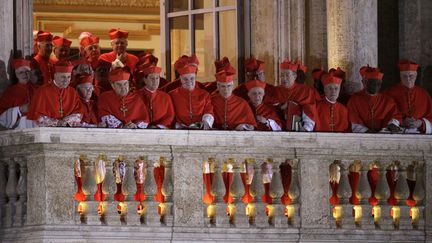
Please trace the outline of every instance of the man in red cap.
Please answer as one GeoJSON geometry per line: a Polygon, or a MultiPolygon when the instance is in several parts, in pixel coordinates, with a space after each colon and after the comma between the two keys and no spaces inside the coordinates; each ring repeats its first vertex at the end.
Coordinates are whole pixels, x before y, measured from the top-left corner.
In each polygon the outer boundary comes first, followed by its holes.
{"type": "MultiPolygon", "coordinates": [[[[179,69],[183,68],[186,65],[195,66],[196,68],[196,72],[198,72],[199,61],[196,55],[192,54],[191,56],[184,55],[179,58],[174,64],[175,74],[176,78],[174,81],[167,84],[161,88],[161,90],[167,93],[181,86],[182,84],[181,80],[180,79],[180,74],[179,69]]],[[[201,83],[196,81],[196,85],[201,89],[205,90],[205,86],[201,83]]]]}
{"type": "Polygon", "coordinates": [[[384,132],[388,131],[392,133],[399,132],[401,131],[400,124],[402,120],[402,117],[397,108],[396,104],[392,98],[379,92],[382,82],[383,73],[380,72],[378,68],[369,67],[365,72],[364,81],[364,90],[358,92],[351,97],[348,103],[349,120],[350,120],[352,127],[352,131],[356,133],[364,133],[366,132],[371,133],[384,132]]]}
{"type": "MultiPolygon", "coordinates": [[[[234,73],[235,75],[236,71],[235,68],[231,65],[229,60],[228,57],[224,57],[220,60],[216,60],[214,63],[216,71],[216,73],[220,72],[223,70],[224,70],[229,73],[234,73]]],[[[217,89],[217,81],[212,81],[214,82],[207,82],[202,85],[204,85],[204,89],[210,94],[214,93],[217,89]]]]}
{"type": "Polygon", "coordinates": [[[212,104],[214,108],[215,120],[215,128],[223,130],[232,130],[247,131],[254,130],[257,125],[252,111],[247,102],[243,99],[233,94],[235,73],[229,73],[223,70],[215,74],[218,88],[218,92],[214,93],[211,97],[212,104]]]}
{"type": "Polygon", "coordinates": [[[424,133],[428,134],[432,133],[432,101],[430,96],[427,91],[415,84],[417,74],[418,64],[415,63],[408,60],[402,60],[399,62],[400,78],[401,82],[400,83],[389,88],[386,93],[394,99],[397,105],[399,110],[402,114],[402,122],[401,126],[405,129],[404,133],[424,133]]]}
{"type": "Polygon", "coordinates": [[[196,75],[197,69],[196,65],[187,63],[183,67],[179,67],[177,70],[180,76],[181,86],[168,93],[173,101],[176,118],[175,129],[202,129],[207,130],[212,128],[214,120],[213,111],[213,107],[208,92],[200,88],[199,87],[196,82],[196,75]]]}
{"type": "Polygon", "coordinates": [[[286,121],[286,129],[289,131],[313,131],[315,125],[316,113],[316,107],[315,94],[312,88],[301,83],[296,82],[297,72],[299,68],[299,64],[285,59],[280,65],[280,73],[281,85],[277,87],[278,89],[278,98],[281,105],[280,108],[285,115],[286,121]]]}
{"type": "Polygon", "coordinates": [[[35,66],[36,67],[41,70],[43,76],[44,84],[48,84],[51,83],[52,76],[51,72],[52,66],[49,61],[50,61],[50,57],[53,47],[52,40],[53,42],[53,37],[51,33],[46,31],[39,31],[36,36],[36,39],[38,52],[33,58],[33,62],[35,66]]]}
{"type": "Polygon", "coordinates": [[[151,65],[144,69],[139,71],[144,80],[145,85],[140,91],[149,113],[149,128],[158,128],[163,129],[170,128],[174,120],[175,115],[174,108],[170,95],[162,91],[158,90],[160,77],[161,68],[156,66],[151,65]]]}
{"type": "Polygon", "coordinates": [[[74,62],[74,66],[84,63],[91,66],[92,70],[96,70],[98,60],[101,54],[100,55],[99,37],[95,36],[91,35],[93,36],[84,36],[80,41],[80,47],[79,45],[81,55],[80,59],[74,62]]]}
{"type": "MultiPolygon", "coordinates": [[[[259,80],[265,83],[265,66],[263,61],[258,60],[253,56],[245,61],[246,78],[246,82],[250,80],[259,80]]],[[[274,106],[278,105],[277,92],[277,88],[270,84],[265,84],[265,92],[264,103],[274,106]]],[[[244,84],[240,84],[234,89],[233,93],[238,96],[248,101],[249,97],[248,96],[248,91],[244,84]]]]}
{"type": "Polygon", "coordinates": [[[97,106],[96,102],[92,98],[94,88],[93,83],[93,79],[92,75],[87,74],[83,74],[76,77],[76,89],[81,101],[83,114],[81,124],[82,127],[96,127],[98,123],[97,114],[97,106]]]}
{"type": "Polygon", "coordinates": [[[122,68],[126,66],[130,69],[132,73],[135,69],[137,62],[138,64],[138,59],[135,55],[131,54],[126,51],[128,44],[128,32],[120,29],[112,29],[109,31],[109,35],[111,42],[112,52],[102,54],[99,58],[112,64],[112,69],[118,68],[122,68]]]}
{"type": "Polygon", "coordinates": [[[67,63],[59,63],[54,66],[54,79],[52,84],[48,84],[38,89],[31,102],[28,114],[28,119],[37,121],[39,126],[55,126],[62,127],[71,126],[69,127],[79,126],[82,118],[82,109],[79,96],[73,88],[69,86],[73,66],[67,63]]]}
{"type": "Polygon", "coordinates": [[[259,80],[250,80],[244,84],[248,90],[249,103],[255,116],[255,118],[257,125],[257,130],[264,131],[282,131],[282,122],[280,118],[273,107],[269,105],[263,103],[263,99],[265,95],[265,88],[266,84],[259,80]]]}
{"type": "Polygon", "coordinates": [[[30,80],[31,80],[31,76],[30,61],[23,59],[13,59],[12,64],[18,82],[11,86],[6,89],[0,99],[0,127],[9,128],[9,129],[18,128],[30,128],[35,126],[35,123],[32,121],[27,119],[27,113],[30,101],[32,96],[33,96],[34,90],[30,80]]]}
{"type": "Polygon", "coordinates": [[[324,132],[349,132],[348,112],[345,106],[338,102],[337,101],[339,95],[342,79],[331,74],[324,74],[321,78],[322,83],[324,87],[325,98],[317,103],[317,118],[316,122],[315,131],[324,132]]]}
{"type": "Polygon", "coordinates": [[[132,129],[141,128],[147,128],[149,123],[148,114],[148,110],[139,94],[136,92],[129,92],[129,83],[130,73],[121,68],[117,68],[109,73],[109,78],[113,90],[101,94],[98,100],[98,116],[103,125],[110,128],[127,128],[132,129]]]}
{"type": "MultiPolygon", "coordinates": [[[[146,68],[150,66],[157,66],[158,62],[158,58],[155,56],[150,52],[145,52],[138,56],[139,60],[137,64],[137,69],[142,69],[146,68]]],[[[161,77],[159,79],[159,89],[163,87],[169,83],[165,78],[161,77]]],[[[142,85],[140,88],[140,84],[136,84],[138,89],[142,88],[142,85]]]]}
{"type": "Polygon", "coordinates": [[[54,47],[53,52],[55,56],[50,59],[51,64],[54,65],[58,62],[68,62],[69,60],[70,48],[72,43],[73,42],[65,38],[59,36],[55,36],[52,42],[54,47]]]}

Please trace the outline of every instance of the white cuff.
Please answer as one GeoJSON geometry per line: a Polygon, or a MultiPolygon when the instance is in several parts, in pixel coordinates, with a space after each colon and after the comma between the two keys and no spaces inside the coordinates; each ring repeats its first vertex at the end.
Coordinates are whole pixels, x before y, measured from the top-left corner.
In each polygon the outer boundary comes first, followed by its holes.
{"type": "Polygon", "coordinates": [[[15,127],[21,114],[18,106],[16,106],[8,109],[1,114],[0,115],[0,126],[11,129],[15,127]]]}
{"type": "Polygon", "coordinates": [[[425,134],[431,134],[432,132],[432,126],[431,122],[427,119],[426,118],[422,118],[423,122],[424,120],[425,126],[425,134]]]}
{"type": "Polygon", "coordinates": [[[139,122],[136,124],[138,128],[143,129],[147,128],[148,125],[149,124],[142,121],[140,122],[139,122]]]}
{"type": "Polygon", "coordinates": [[[202,117],[202,121],[204,121],[210,126],[208,127],[213,127],[214,119],[213,115],[211,114],[206,113],[206,115],[205,113],[202,117]]]}
{"type": "Polygon", "coordinates": [[[400,122],[399,121],[395,119],[391,119],[387,125],[393,124],[397,126],[400,126],[400,122]]]}
{"type": "Polygon", "coordinates": [[[302,113],[303,126],[304,130],[309,132],[313,131],[315,124],[316,123],[303,112],[302,113]]]}
{"type": "Polygon", "coordinates": [[[267,121],[266,125],[272,129],[272,131],[280,131],[282,130],[280,126],[272,119],[267,119],[267,121]]]}
{"type": "Polygon", "coordinates": [[[167,129],[167,127],[161,124],[159,124],[155,126],[159,127],[157,128],[163,129],[167,129]]]}
{"type": "Polygon", "coordinates": [[[121,121],[114,116],[112,115],[101,116],[101,121],[106,124],[110,128],[117,128],[122,126],[124,124],[121,121]]]}
{"type": "Polygon", "coordinates": [[[369,129],[365,126],[361,124],[358,124],[352,123],[352,132],[355,133],[364,133],[368,131],[369,129]]]}

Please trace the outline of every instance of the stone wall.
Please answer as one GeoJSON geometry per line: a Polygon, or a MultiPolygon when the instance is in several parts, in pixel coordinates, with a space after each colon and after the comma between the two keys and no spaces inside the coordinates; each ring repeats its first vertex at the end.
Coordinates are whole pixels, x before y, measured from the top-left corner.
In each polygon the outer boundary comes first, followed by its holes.
{"type": "Polygon", "coordinates": [[[46,242],[54,241],[69,242],[144,241],[200,241],[265,242],[277,241],[284,242],[367,241],[404,242],[429,242],[432,235],[432,194],[429,186],[432,176],[431,137],[419,135],[395,135],[263,132],[185,131],[102,129],[38,128],[18,131],[4,131],[0,133],[0,192],[1,242],[19,241],[46,242]],[[103,188],[108,193],[103,219],[98,213],[98,202],[92,198],[96,190],[92,164],[101,153],[107,156],[107,173],[103,188]],[[127,214],[118,215],[116,208],[118,204],[113,198],[116,188],[111,163],[120,156],[124,156],[126,161],[126,178],[123,186],[126,196],[127,214]],[[147,178],[144,184],[146,214],[142,217],[136,213],[137,202],[132,198],[136,190],[132,167],[135,160],[141,156],[147,165],[147,178]],[[366,175],[373,161],[379,161],[380,180],[375,194],[379,199],[381,214],[377,225],[371,215],[372,208],[368,202],[370,194],[366,175]],[[86,156],[86,174],[84,178],[84,187],[87,198],[85,203],[86,213],[80,216],[74,195],[77,190],[74,177],[74,162],[82,155],[86,156]],[[166,160],[165,180],[162,185],[162,192],[166,197],[164,217],[159,216],[157,209],[160,204],[152,198],[156,191],[152,174],[161,156],[166,160]],[[248,206],[240,200],[245,190],[241,180],[241,165],[247,158],[251,161],[255,179],[250,186],[254,198],[251,204],[255,211],[249,215],[245,213],[248,206]],[[216,208],[210,219],[203,197],[206,192],[203,179],[203,161],[214,160],[212,192],[216,198],[212,205],[216,208]],[[356,191],[363,215],[357,222],[353,217],[350,201],[353,196],[349,181],[354,163],[361,163],[359,187],[356,191]],[[409,192],[405,178],[412,179],[411,161],[418,161],[415,173],[416,186],[414,191],[419,217],[414,226],[410,217],[410,208],[404,204],[409,192]],[[394,210],[400,210],[399,221],[390,216],[391,207],[387,202],[387,197],[393,195],[385,177],[396,161],[401,161],[396,170],[399,175],[394,194],[399,204],[394,210]],[[343,214],[334,214],[335,206],[330,205],[329,200],[333,192],[329,185],[329,167],[335,160],[339,160],[340,178],[337,194],[340,199],[338,208],[343,214]],[[226,170],[228,161],[233,161],[233,181],[229,188],[236,210],[232,217],[227,216],[227,204],[222,200],[225,193],[221,172],[226,170]],[[291,182],[287,194],[292,200],[289,209],[277,199],[284,194],[283,179],[277,169],[287,159],[291,169],[291,182]],[[271,163],[273,175],[269,187],[269,195],[274,200],[271,206],[264,204],[261,199],[265,192],[261,177],[266,164],[271,163]],[[266,216],[266,207],[270,216],[266,216]]]}

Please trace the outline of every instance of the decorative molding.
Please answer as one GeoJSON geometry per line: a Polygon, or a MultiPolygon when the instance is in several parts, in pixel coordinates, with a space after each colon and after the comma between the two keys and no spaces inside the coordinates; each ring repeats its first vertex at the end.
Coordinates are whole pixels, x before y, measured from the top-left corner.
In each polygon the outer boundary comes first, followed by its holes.
{"type": "Polygon", "coordinates": [[[35,5],[52,5],[75,6],[97,6],[120,7],[130,7],[151,8],[159,8],[160,4],[159,5],[160,1],[150,0],[94,0],[90,1],[86,0],[33,0],[35,5]]]}

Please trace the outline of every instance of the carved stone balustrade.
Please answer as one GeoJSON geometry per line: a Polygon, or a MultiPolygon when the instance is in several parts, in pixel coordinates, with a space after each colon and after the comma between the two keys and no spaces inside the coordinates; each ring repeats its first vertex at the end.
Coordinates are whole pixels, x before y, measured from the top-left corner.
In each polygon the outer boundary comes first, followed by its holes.
{"type": "Polygon", "coordinates": [[[173,241],[292,242],[348,241],[365,242],[428,242],[432,240],[432,137],[420,135],[362,134],[210,131],[59,128],[37,128],[18,131],[0,131],[0,242],[48,242],[52,241],[63,242],[148,241],[168,242],[173,241]],[[105,158],[105,175],[101,190],[106,196],[102,202],[95,200],[97,185],[94,163],[102,154],[105,158]],[[75,195],[78,187],[74,164],[79,158],[84,158],[81,168],[84,202],[77,201],[75,195]],[[137,185],[134,166],[137,159],[143,160],[141,191],[146,198],[136,197],[137,185]],[[113,172],[113,163],[116,159],[125,162],[121,178],[113,172]],[[226,202],[223,196],[231,196],[232,202],[226,202]],[[116,192],[122,192],[125,196],[118,198],[116,192]],[[231,172],[230,185],[225,184],[231,172]]]}

